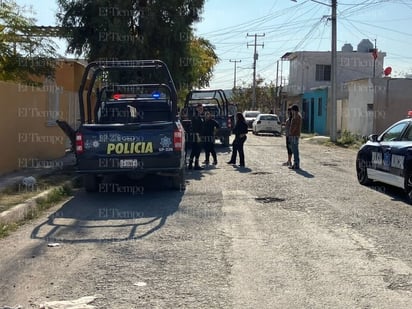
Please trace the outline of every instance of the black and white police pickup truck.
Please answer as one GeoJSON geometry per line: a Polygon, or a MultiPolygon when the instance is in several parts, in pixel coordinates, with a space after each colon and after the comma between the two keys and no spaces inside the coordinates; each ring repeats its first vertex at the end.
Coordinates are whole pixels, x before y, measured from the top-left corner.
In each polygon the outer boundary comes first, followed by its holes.
{"type": "Polygon", "coordinates": [[[185,168],[184,155],[184,129],[177,117],[177,95],[174,83],[166,64],[159,60],[126,60],[122,61],[104,61],[92,62],[86,67],[79,90],[80,120],[82,125],[74,132],[65,132],[74,137],[75,149],[77,161],[77,172],[83,174],[84,186],[87,192],[97,191],[102,177],[106,175],[122,174],[135,178],[141,178],[149,174],[154,174],[170,177],[173,188],[178,189],[184,188],[184,172],[185,168]]]}
{"type": "Polygon", "coordinates": [[[409,118],[404,119],[392,125],[379,136],[375,134],[369,136],[367,141],[360,149],[357,154],[356,167],[357,177],[360,184],[367,185],[371,184],[373,181],[377,181],[404,189],[409,203],[412,203],[412,110],[408,114],[409,118]]]}

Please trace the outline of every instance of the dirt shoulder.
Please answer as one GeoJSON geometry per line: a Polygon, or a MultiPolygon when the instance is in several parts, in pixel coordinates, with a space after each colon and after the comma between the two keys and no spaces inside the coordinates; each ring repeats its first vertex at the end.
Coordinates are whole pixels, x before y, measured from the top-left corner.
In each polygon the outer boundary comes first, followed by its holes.
{"type": "Polygon", "coordinates": [[[28,168],[4,175],[0,176],[0,238],[7,236],[27,221],[37,217],[45,210],[51,207],[57,203],[72,195],[74,189],[79,186],[78,178],[75,172],[75,160],[73,154],[69,154],[64,157],[56,161],[55,168],[28,168]]]}

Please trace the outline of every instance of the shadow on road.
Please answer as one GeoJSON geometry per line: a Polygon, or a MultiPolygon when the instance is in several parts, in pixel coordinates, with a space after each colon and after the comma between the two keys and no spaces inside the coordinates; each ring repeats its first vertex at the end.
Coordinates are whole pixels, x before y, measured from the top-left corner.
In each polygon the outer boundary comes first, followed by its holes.
{"type": "Polygon", "coordinates": [[[390,197],[392,201],[404,202],[405,203],[410,206],[412,206],[408,201],[405,191],[403,189],[386,184],[376,181],[366,187],[374,191],[376,191],[386,195],[390,197]]]}
{"type": "Polygon", "coordinates": [[[275,138],[283,137],[283,136],[278,134],[274,135],[273,133],[258,133],[260,134],[255,134],[253,135],[258,136],[264,138],[270,137],[275,138]]]}
{"type": "Polygon", "coordinates": [[[251,169],[247,167],[243,167],[238,165],[234,165],[233,167],[236,168],[237,171],[241,173],[248,173],[252,172],[252,169],[251,169]]]}
{"type": "MultiPolygon", "coordinates": [[[[154,188],[156,184],[128,180],[127,182],[105,182],[101,184],[97,193],[87,193],[82,189],[75,193],[74,197],[63,205],[45,221],[35,227],[31,234],[31,238],[44,240],[48,242],[73,243],[116,242],[141,239],[160,230],[165,225],[167,218],[177,211],[184,193],[183,191],[166,190],[161,186],[161,182],[157,183],[158,189],[154,188]]],[[[152,182],[157,180],[149,180],[152,182]]]]}
{"type": "Polygon", "coordinates": [[[304,177],[309,178],[314,178],[315,176],[307,171],[306,171],[302,169],[297,169],[299,170],[292,170],[294,171],[298,174],[304,177]]]}

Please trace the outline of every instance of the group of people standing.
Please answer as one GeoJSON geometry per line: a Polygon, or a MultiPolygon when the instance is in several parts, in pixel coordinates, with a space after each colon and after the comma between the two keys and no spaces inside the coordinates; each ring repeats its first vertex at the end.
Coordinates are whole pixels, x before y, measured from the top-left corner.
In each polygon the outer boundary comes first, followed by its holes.
{"type": "MultiPolygon", "coordinates": [[[[201,170],[204,168],[199,165],[199,160],[203,145],[205,152],[205,164],[209,164],[210,154],[213,159],[213,165],[217,165],[217,155],[214,147],[215,135],[215,130],[219,128],[219,124],[213,118],[209,111],[204,114],[205,118],[202,118],[203,112],[203,106],[199,103],[196,107],[195,113],[191,119],[191,128],[190,133],[188,136],[188,141],[191,145],[191,151],[189,159],[188,169],[201,170]]],[[[243,117],[242,113],[236,113],[236,124],[231,131],[235,134],[235,138],[232,144],[232,156],[228,164],[236,164],[237,154],[239,154],[239,166],[245,166],[245,159],[243,146],[246,140],[246,135],[248,132],[248,127],[244,117],[243,117]]]]}
{"type": "MultiPolygon", "coordinates": [[[[191,119],[191,130],[187,140],[191,145],[191,151],[189,159],[188,169],[203,170],[198,161],[203,147],[205,151],[205,164],[209,164],[210,154],[213,159],[213,165],[217,165],[217,155],[214,147],[215,135],[215,130],[219,128],[219,124],[213,118],[210,112],[206,112],[203,120],[203,107],[200,103],[196,107],[195,113],[191,119]]],[[[291,169],[300,170],[299,143],[302,125],[302,117],[299,111],[299,107],[295,104],[288,108],[287,112],[288,114],[285,124],[286,146],[288,155],[288,159],[285,164],[291,169]],[[293,165],[292,162],[292,155],[293,157],[293,165]]],[[[245,167],[244,144],[247,138],[248,126],[242,113],[238,112],[236,115],[236,123],[232,130],[235,135],[232,145],[232,152],[231,159],[226,163],[231,164],[236,164],[237,160],[237,155],[239,155],[239,167],[245,167]]]]}
{"type": "Polygon", "coordinates": [[[217,163],[217,157],[216,152],[214,148],[215,130],[219,128],[219,124],[212,117],[211,112],[206,112],[205,119],[202,118],[203,112],[203,107],[200,103],[196,107],[195,113],[191,119],[191,128],[190,133],[188,137],[188,143],[185,144],[191,144],[191,153],[190,153],[188,169],[202,170],[203,168],[199,165],[199,160],[201,152],[203,146],[205,150],[205,159],[204,163],[209,165],[210,154],[213,158],[213,164],[216,165],[217,163]]]}

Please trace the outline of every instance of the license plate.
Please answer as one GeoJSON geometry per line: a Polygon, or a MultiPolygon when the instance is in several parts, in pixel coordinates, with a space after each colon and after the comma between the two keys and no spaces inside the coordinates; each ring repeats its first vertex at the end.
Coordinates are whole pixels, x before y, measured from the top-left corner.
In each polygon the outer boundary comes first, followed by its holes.
{"type": "Polygon", "coordinates": [[[123,159],[125,160],[120,160],[120,168],[137,168],[139,164],[138,160],[136,159],[123,159]]]}

